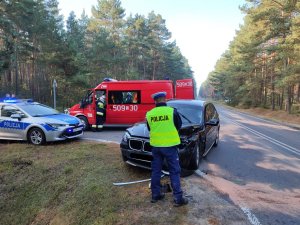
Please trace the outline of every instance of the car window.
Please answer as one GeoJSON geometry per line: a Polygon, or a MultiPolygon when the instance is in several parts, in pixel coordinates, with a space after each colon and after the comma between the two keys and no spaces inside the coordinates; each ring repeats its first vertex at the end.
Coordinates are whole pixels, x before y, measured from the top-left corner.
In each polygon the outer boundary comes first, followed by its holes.
{"type": "Polygon", "coordinates": [[[176,108],[181,118],[183,124],[200,124],[202,121],[202,112],[203,110],[201,106],[185,104],[174,104],[171,102],[169,102],[168,105],[174,108],[176,108]]]}
{"type": "Polygon", "coordinates": [[[211,104],[207,104],[209,105],[206,105],[205,114],[205,122],[207,122],[211,120],[214,116],[214,111],[215,111],[211,104]]]}
{"type": "Polygon", "coordinates": [[[56,110],[50,107],[40,104],[24,104],[19,107],[31,116],[36,117],[44,116],[53,115],[59,114],[60,113],[56,110]]]}
{"type": "Polygon", "coordinates": [[[140,104],[141,100],[141,95],[139,90],[131,90],[129,91],[109,91],[108,94],[108,103],[111,104],[140,104]]]}
{"type": "Polygon", "coordinates": [[[11,117],[12,114],[17,114],[17,113],[21,115],[24,115],[19,109],[13,106],[8,105],[4,105],[3,107],[2,105],[1,112],[1,116],[4,117],[11,117]]]}
{"type": "Polygon", "coordinates": [[[93,92],[89,92],[87,95],[86,99],[86,103],[91,104],[93,101],[93,92]]]}
{"type": "Polygon", "coordinates": [[[212,114],[212,119],[218,119],[218,114],[214,106],[214,105],[211,104],[212,112],[213,116],[212,114]]]}

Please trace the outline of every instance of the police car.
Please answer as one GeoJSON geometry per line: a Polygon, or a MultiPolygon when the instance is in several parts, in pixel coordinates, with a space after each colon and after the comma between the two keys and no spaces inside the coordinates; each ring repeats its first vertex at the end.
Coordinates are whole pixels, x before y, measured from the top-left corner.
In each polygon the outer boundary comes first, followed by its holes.
{"type": "Polygon", "coordinates": [[[0,139],[11,140],[26,140],[35,145],[40,145],[46,142],[58,141],[67,139],[76,138],[83,135],[83,124],[75,117],[60,113],[54,109],[45,105],[29,100],[2,100],[0,103],[0,139]]]}

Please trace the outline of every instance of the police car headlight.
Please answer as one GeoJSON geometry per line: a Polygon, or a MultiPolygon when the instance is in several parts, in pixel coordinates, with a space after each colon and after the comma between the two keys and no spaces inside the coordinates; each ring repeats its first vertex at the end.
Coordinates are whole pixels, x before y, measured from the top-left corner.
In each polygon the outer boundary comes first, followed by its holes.
{"type": "Polygon", "coordinates": [[[48,123],[46,124],[55,129],[57,129],[62,127],[66,127],[69,125],[67,124],[58,124],[52,123],[48,123]]]}
{"type": "Polygon", "coordinates": [[[129,133],[127,132],[125,132],[122,138],[123,143],[124,142],[127,142],[130,137],[131,137],[129,133]]]}

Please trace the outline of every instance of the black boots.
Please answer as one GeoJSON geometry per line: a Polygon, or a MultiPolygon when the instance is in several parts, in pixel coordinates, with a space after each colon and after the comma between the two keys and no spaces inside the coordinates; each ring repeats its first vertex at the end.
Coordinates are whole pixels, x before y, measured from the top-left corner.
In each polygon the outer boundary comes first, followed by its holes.
{"type": "Polygon", "coordinates": [[[151,202],[151,203],[155,203],[160,200],[163,200],[165,196],[165,194],[163,193],[158,197],[154,197],[156,198],[152,197],[151,202]]]}
{"type": "Polygon", "coordinates": [[[186,197],[182,197],[181,200],[177,201],[174,200],[174,205],[175,207],[179,207],[185,205],[189,204],[188,203],[188,199],[186,197]]]}

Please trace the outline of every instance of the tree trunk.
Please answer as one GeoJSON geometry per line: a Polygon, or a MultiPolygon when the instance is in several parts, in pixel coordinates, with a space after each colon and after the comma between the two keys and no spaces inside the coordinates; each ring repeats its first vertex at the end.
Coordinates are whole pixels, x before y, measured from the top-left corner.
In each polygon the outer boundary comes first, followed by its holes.
{"type": "Polygon", "coordinates": [[[274,82],[275,84],[274,79],[274,68],[272,68],[271,71],[271,101],[272,111],[276,110],[275,109],[275,86],[274,82]]]}
{"type": "Polygon", "coordinates": [[[283,108],[284,94],[284,88],[282,88],[282,91],[280,99],[280,110],[284,109],[283,108]]]}
{"type": "Polygon", "coordinates": [[[300,82],[298,85],[297,97],[297,101],[300,102],[300,82]]]}
{"type": "Polygon", "coordinates": [[[293,87],[289,85],[287,88],[287,93],[286,106],[286,110],[290,115],[292,111],[291,108],[292,110],[292,104],[293,92],[292,88],[293,90],[293,87]]]}

